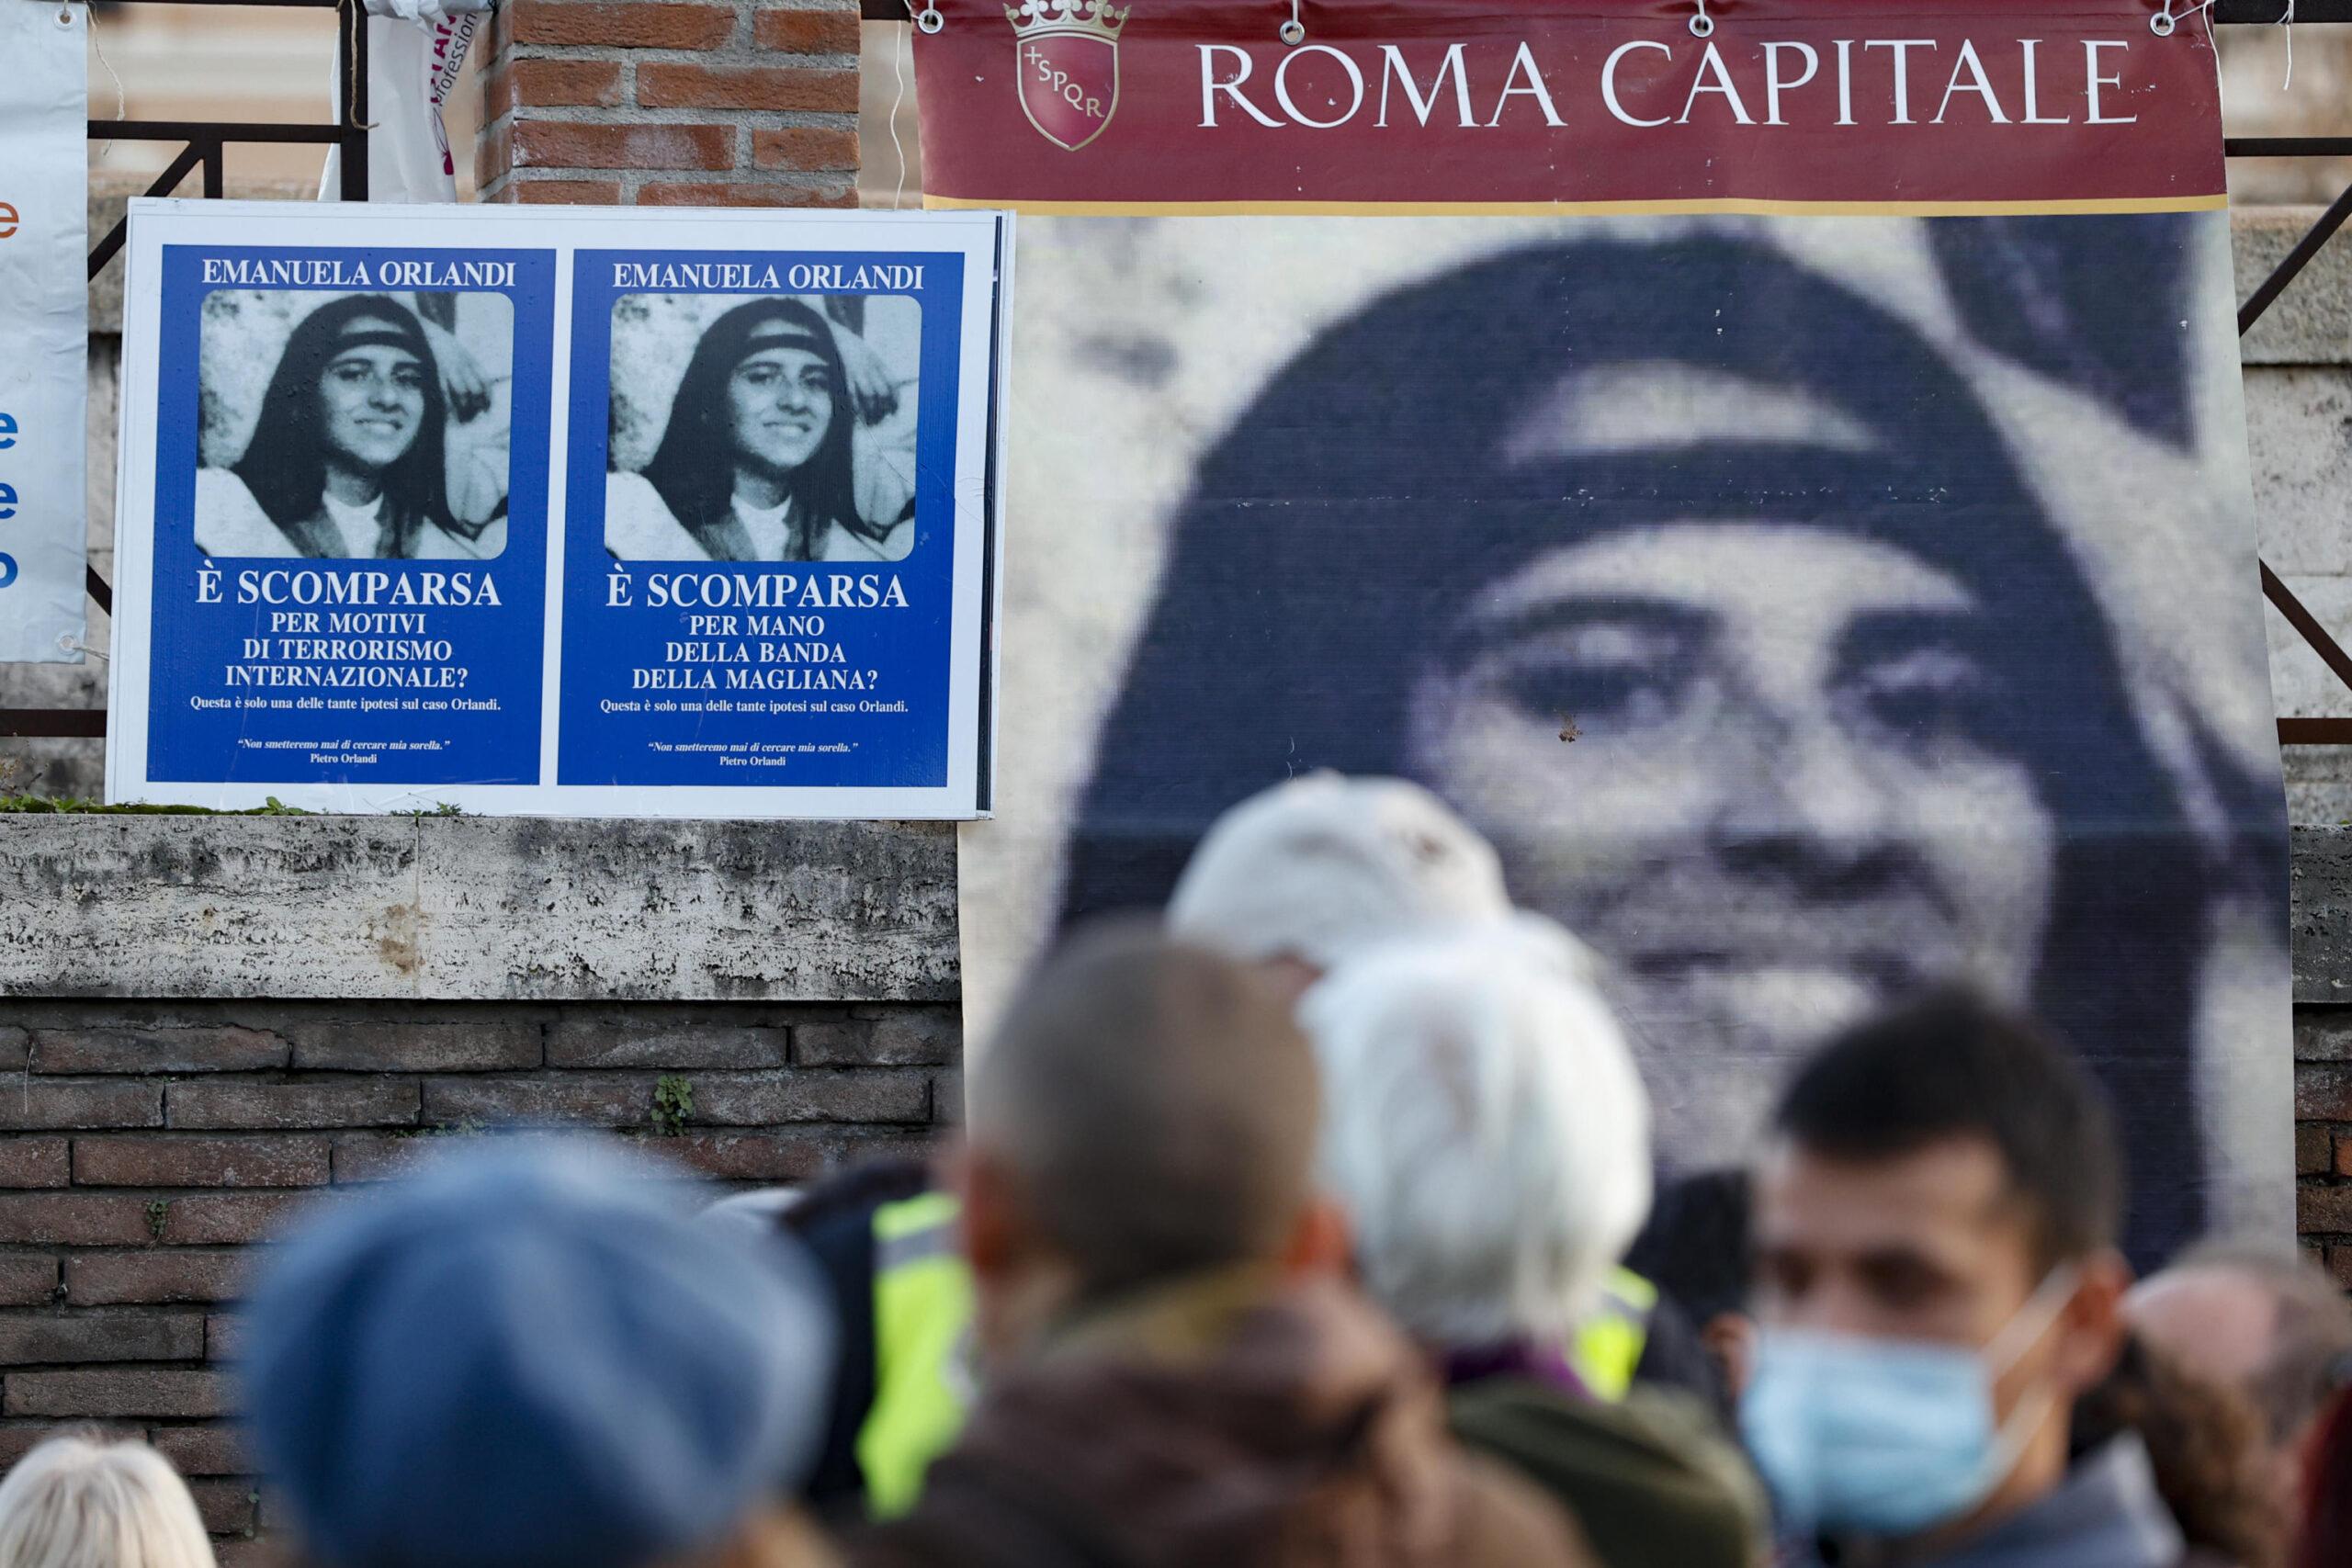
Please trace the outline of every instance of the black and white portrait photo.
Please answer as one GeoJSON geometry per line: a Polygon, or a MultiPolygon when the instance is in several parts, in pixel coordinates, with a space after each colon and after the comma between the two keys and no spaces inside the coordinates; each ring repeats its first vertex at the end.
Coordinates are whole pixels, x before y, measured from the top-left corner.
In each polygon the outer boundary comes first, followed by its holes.
{"type": "Polygon", "coordinates": [[[914,435],[921,306],[903,297],[687,295],[639,295],[616,299],[612,321],[612,428],[604,534],[607,550],[618,560],[774,561],[897,561],[914,545],[914,435]]]}
{"type": "Polygon", "coordinates": [[[2227,299],[2226,229],[2198,218],[1709,220],[1224,223],[1216,264],[1182,219],[1105,237],[1093,254],[1038,246],[1069,273],[1041,285],[1103,307],[1018,344],[1012,535],[1073,588],[1016,587],[1006,649],[1006,795],[1069,828],[1051,843],[1002,821],[965,838],[967,988],[976,939],[1018,950],[1083,913],[1161,904],[1206,824],[1252,792],[1314,768],[1410,778],[1434,790],[1498,846],[1515,901],[1557,919],[1600,953],[1649,1080],[1663,1158],[1686,1169],[1739,1159],[1786,1072],[1825,1033],[1953,978],[2049,1020],[2112,1092],[2136,1166],[2132,1236],[2143,1252],[2282,1200],[2285,1060],[2284,809],[2269,705],[2227,299]],[[1042,386],[1056,406],[1093,410],[1083,433],[1027,438],[1042,386]],[[1136,458],[1150,431],[1199,430],[1186,451],[1136,458]],[[2132,289],[2083,261],[2129,254],[2132,289]],[[1023,904],[1032,877],[1059,895],[1023,904]]]}
{"type": "Polygon", "coordinates": [[[513,321],[508,299],[493,293],[338,293],[290,290],[216,290],[206,297],[201,323],[199,453],[194,511],[195,543],[208,557],[484,559],[502,555],[506,539],[513,321]]]}

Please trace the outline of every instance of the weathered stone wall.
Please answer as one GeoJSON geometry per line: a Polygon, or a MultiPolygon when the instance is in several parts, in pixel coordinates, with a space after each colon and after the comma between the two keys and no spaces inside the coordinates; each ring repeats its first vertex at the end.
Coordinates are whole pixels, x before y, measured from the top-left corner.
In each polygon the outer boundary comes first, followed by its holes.
{"type": "Polygon", "coordinates": [[[0,997],[604,1000],[947,1001],[957,994],[954,829],[946,824],[570,822],[540,818],[107,816],[0,816],[0,997]]]}

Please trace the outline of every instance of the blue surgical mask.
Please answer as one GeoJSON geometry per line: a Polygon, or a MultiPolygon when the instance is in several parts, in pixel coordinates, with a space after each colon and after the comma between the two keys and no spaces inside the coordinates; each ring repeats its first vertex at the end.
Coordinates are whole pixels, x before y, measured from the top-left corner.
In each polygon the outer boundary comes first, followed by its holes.
{"type": "Polygon", "coordinates": [[[1894,1538],[1912,1535],[1964,1514],[1981,1503],[2011,1471],[2051,1404],[2047,1391],[2021,1399],[2006,1424],[1995,1419],[1994,1383],[2045,1331],[2074,1292],[2074,1270],[2058,1268],[1984,1348],[1795,1330],[1764,1329],[1739,1416],[1743,1436],[1788,1525],[1809,1531],[1894,1538]]]}

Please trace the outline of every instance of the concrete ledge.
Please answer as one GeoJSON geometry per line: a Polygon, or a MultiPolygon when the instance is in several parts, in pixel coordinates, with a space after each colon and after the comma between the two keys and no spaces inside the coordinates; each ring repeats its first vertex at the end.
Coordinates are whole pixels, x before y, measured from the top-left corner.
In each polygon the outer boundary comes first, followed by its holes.
{"type": "MultiPolygon", "coordinates": [[[[0,996],[590,1001],[941,1001],[960,994],[953,827],[897,823],[587,822],[529,818],[66,817],[0,817],[0,996]]],[[[2292,829],[2291,924],[2297,1002],[2352,1004],[2352,829],[2292,829]]]]}
{"type": "Polygon", "coordinates": [[[2352,829],[2335,827],[2297,827],[2291,829],[2290,913],[2294,996],[2296,1003],[2352,1003],[2352,829]]]}
{"type": "Polygon", "coordinates": [[[0,996],[565,1000],[898,1001],[954,999],[959,990],[953,827],[892,823],[588,822],[523,818],[68,817],[0,817],[0,996]]]}

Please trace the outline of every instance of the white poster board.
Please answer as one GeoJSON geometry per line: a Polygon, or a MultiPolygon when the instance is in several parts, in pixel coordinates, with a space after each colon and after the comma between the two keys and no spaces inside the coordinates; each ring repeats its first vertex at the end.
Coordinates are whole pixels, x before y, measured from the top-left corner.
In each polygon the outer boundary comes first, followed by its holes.
{"type": "Polygon", "coordinates": [[[85,629],[85,460],[87,360],[85,11],[51,5],[13,4],[0,11],[0,661],[81,662],[85,629]]]}
{"type": "Polygon", "coordinates": [[[433,810],[614,817],[972,818],[988,812],[1001,311],[1010,222],[999,216],[139,201],[132,206],[125,326],[119,550],[107,791],[109,800],[368,812],[433,810]]]}

